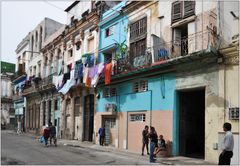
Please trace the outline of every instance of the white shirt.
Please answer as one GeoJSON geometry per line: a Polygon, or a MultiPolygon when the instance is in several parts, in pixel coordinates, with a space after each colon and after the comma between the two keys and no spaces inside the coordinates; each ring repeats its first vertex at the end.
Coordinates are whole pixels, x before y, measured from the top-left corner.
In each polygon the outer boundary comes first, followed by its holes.
{"type": "Polygon", "coordinates": [[[222,150],[229,151],[233,151],[234,143],[233,134],[229,131],[228,130],[225,134],[224,138],[223,139],[223,146],[222,150]]]}

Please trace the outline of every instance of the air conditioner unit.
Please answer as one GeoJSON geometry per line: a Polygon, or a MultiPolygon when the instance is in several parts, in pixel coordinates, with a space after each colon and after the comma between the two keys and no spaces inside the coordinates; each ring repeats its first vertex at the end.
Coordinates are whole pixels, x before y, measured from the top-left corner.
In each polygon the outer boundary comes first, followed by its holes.
{"type": "Polygon", "coordinates": [[[116,112],[117,110],[117,108],[115,104],[109,103],[107,104],[105,104],[105,112],[116,112]]]}

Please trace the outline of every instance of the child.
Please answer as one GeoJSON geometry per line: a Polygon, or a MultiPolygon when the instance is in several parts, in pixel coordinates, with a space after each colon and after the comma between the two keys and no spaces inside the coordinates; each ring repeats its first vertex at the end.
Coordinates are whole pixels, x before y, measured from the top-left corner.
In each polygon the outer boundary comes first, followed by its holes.
{"type": "Polygon", "coordinates": [[[166,151],[166,144],[164,138],[163,140],[163,135],[160,135],[159,138],[159,145],[156,149],[154,154],[155,156],[161,151],[166,151]]]}

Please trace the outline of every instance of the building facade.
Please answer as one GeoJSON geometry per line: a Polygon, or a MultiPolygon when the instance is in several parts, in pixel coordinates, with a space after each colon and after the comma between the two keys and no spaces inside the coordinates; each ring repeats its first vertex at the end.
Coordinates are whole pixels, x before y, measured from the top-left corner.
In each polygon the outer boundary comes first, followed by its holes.
{"type": "MultiPolygon", "coordinates": [[[[124,59],[118,58],[116,65],[118,70],[113,69],[110,85],[104,85],[104,80],[102,80],[97,88],[97,93],[99,97],[97,100],[97,110],[98,121],[96,121],[96,129],[105,124],[107,131],[106,144],[140,153],[141,151],[141,132],[145,125],[155,126],[158,134],[162,134],[168,143],[169,154],[193,157],[198,157],[217,164],[220,146],[220,137],[222,129],[222,125],[226,120],[221,98],[223,91],[230,87],[224,87],[221,76],[220,63],[223,56],[217,51],[229,42],[230,35],[228,31],[219,33],[222,27],[226,28],[234,24],[229,20],[229,13],[237,6],[236,1],[227,5],[217,2],[185,1],[170,2],[127,2],[121,11],[127,18],[127,55],[124,59]],[[220,9],[224,8],[224,13],[220,9]],[[103,122],[107,121],[109,115],[109,122],[103,122]]],[[[240,122],[236,119],[231,121],[236,135],[233,137],[237,138],[239,134],[235,128],[240,122]]],[[[234,103],[234,111],[239,110],[239,104],[234,103]]],[[[107,39],[103,40],[100,33],[100,48],[101,46],[101,39],[106,44],[107,39]]],[[[237,102],[236,92],[231,98],[237,102]]],[[[107,56],[102,56],[102,61],[106,60],[107,56]]],[[[112,21],[108,21],[107,25],[111,26],[112,21]]],[[[237,88],[238,80],[233,86],[237,88]]],[[[237,72],[236,68],[229,72],[237,72]]],[[[235,93],[238,89],[234,89],[235,93]]],[[[224,100],[227,100],[225,95],[224,100]]]]}
{"type": "Polygon", "coordinates": [[[15,71],[15,64],[2,61],[1,62],[1,128],[4,129],[14,129],[15,121],[14,109],[13,104],[12,97],[13,93],[12,78],[15,71]]]}
{"type": "Polygon", "coordinates": [[[13,81],[12,81],[14,85],[14,91],[13,98],[15,113],[15,127],[21,129],[19,130],[25,131],[25,116],[26,102],[26,98],[22,96],[22,94],[25,84],[25,82],[27,78],[27,72],[26,74],[28,67],[28,60],[29,48],[30,37],[29,34],[20,42],[15,51],[17,55],[17,61],[16,72],[14,75],[13,81]]]}
{"type": "MultiPolygon", "coordinates": [[[[41,101],[42,95],[41,90],[45,88],[46,72],[50,72],[46,70],[44,62],[43,64],[43,58],[41,50],[47,39],[50,36],[55,32],[60,29],[63,25],[60,23],[48,18],[44,18],[44,20],[37,25],[34,30],[32,30],[29,34],[30,39],[29,44],[29,50],[25,51],[30,54],[28,54],[28,60],[27,77],[24,89],[22,94],[26,99],[26,123],[25,121],[26,131],[29,132],[39,134],[42,127],[40,121],[44,121],[40,119],[41,115],[41,108],[45,106],[45,109],[49,111],[50,103],[44,105],[41,101]]],[[[50,121],[49,116],[44,119],[46,125],[50,121]]],[[[51,69],[49,63],[46,69],[51,69]]]]}

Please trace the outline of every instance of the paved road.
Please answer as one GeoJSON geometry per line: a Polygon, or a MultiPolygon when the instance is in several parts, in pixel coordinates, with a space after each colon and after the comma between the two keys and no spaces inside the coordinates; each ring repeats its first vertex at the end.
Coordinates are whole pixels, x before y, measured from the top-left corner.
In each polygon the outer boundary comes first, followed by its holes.
{"type": "Polygon", "coordinates": [[[104,165],[127,164],[149,164],[148,161],[141,158],[132,158],[125,155],[121,155],[107,152],[99,151],[82,147],[77,148],[75,147],[71,147],[60,145],[57,147],[46,147],[39,143],[33,138],[26,135],[19,135],[6,131],[1,131],[1,151],[2,155],[1,158],[2,164],[12,164],[17,165],[15,164],[34,165],[50,165],[54,164],[61,165],[93,165],[98,164],[104,165]]]}

